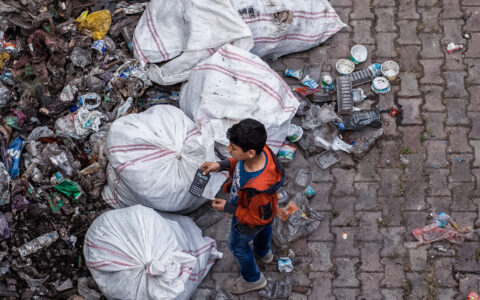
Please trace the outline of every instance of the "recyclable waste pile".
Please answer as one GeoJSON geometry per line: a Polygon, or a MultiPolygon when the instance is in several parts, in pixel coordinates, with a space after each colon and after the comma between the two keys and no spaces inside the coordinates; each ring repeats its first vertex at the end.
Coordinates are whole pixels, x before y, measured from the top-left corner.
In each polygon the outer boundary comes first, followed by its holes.
{"type": "MultiPolygon", "coordinates": [[[[243,118],[255,118],[266,125],[268,136],[267,143],[286,165],[293,159],[297,145],[308,155],[318,155],[317,164],[326,169],[340,159],[337,150],[361,155],[381,134],[380,109],[360,110],[353,105],[364,101],[365,93],[351,87],[373,81],[372,90],[376,93],[388,92],[384,85],[395,76],[386,72],[399,65],[374,65],[357,73],[347,74],[353,63],[349,59],[338,67],[339,76],[334,81],[312,65],[299,70],[287,70],[286,75],[297,78],[303,87],[293,89],[264,60],[315,47],[346,27],[327,0],[277,1],[274,6],[258,1],[81,0],[77,1],[1,0],[0,8],[0,298],[5,299],[105,299],[190,298],[221,253],[216,251],[216,243],[200,232],[220,218],[219,214],[199,213],[198,207],[213,198],[228,175],[224,172],[213,175],[201,198],[192,198],[188,190],[196,170],[204,162],[228,157],[226,129],[243,118]],[[181,214],[193,212],[197,225],[181,214]],[[356,133],[373,129],[373,133],[357,137],[356,133]]],[[[320,225],[322,216],[311,207],[308,199],[315,195],[308,170],[300,170],[293,181],[295,192],[287,186],[281,190],[280,213],[275,222],[274,242],[280,246],[310,234],[320,225]]],[[[291,279],[269,284],[265,297],[288,296],[291,292],[291,279]]],[[[285,268],[292,271],[291,261],[285,268]]]]}

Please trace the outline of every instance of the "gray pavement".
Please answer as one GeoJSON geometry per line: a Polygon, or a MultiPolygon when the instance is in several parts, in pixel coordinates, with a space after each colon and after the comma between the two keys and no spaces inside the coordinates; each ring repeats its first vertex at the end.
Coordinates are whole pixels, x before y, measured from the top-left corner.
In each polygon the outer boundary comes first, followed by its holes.
{"type": "MultiPolygon", "coordinates": [[[[312,206],[326,215],[319,229],[310,236],[292,243],[289,247],[295,252],[293,280],[294,291],[289,299],[466,299],[470,290],[479,291],[480,267],[475,254],[480,247],[479,235],[475,234],[473,239],[457,245],[446,242],[440,243],[447,251],[437,251],[431,245],[412,247],[410,242],[416,241],[410,230],[433,222],[429,214],[433,211],[450,213],[460,226],[480,227],[479,211],[480,207],[480,0],[330,0],[349,29],[337,34],[325,43],[309,51],[290,55],[269,64],[282,75],[285,68],[298,68],[307,63],[322,65],[324,71],[335,73],[334,65],[337,59],[349,57],[350,48],[357,43],[367,46],[370,58],[360,68],[368,66],[372,62],[397,61],[402,69],[399,78],[392,83],[392,93],[375,97],[367,87],[370,102],[383,108],[396,107],[403,110],[403,114],[396,117],[383,114],[384,135],[366,156],[359,158],[343,153],[341,162],[324,171],[298,153],[286,170],[291,178],[299,168],[308,168],[314,173],[312,186],[318,194],[310,200],[312,206]],[[449,41],[466,46],[462,50],[451,54],[445,51],[449,41]],[[463,39],[463,33],[471,33],[471,40],[463,39]],[[401,163],[400,156],[408,160],[408,164],[401,163]],[[347,233],[347,239],[342,239],[342,233],[347,233]]],[[[192,299],[209,299],[217,293],[226,279],[238,275],[238,267],[226,245],[230,219],[226,218],[206,230],[205,234],[215,238],[225,257],[217,262],[192,299]]],[[[276,264],[259,265],[266,275],[277,272],[276,264]]],[[[231,299],[260,299],[257,291],[231,299]]],[[[285,254],[284,250],[274,248],[275,259],[285,254]]]]}

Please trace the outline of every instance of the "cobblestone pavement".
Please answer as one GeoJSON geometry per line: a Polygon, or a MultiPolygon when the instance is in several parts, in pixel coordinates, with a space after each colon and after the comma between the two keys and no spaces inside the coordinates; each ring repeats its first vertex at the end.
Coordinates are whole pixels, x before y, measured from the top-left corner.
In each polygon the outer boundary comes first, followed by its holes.
{"type": "MultiPolygon", "coordinates": [[[[392,92],[383,96],[375,97],[369,92],[376,105],[386,108],[395,107],[403,109],[403,114],[395,118],[382,114],[385,134],[365,157],[357,159],[343,153],[341,162],[326,170],[322,170],[298,154],[287,170],[292,177],[298,168],[310,168],[314,173],[313,187],[317,193],[311,201],[313,207],[320,210],[325,216],[320,228],[311,236],[294,242],[291,247],[295,253],[294,290],[290,299],[465,299],[470,290],[479,291],[480,265],[476,260],[475,253],[480,247],[479,235],[459,245],[441,243],[448,251],[437,251],[430,245],[410,249],[408,243],[415,240],[410,230],[431,223],[430,212],[434,210],[450,213],[460,226],[480,226],[479,212],[480,206],[480,0],[330,0],[350,29],[337,34],[321,46],[308,51],[287,56],[271,63],[272,68],[282,74],[286,66],[293,68],[301,67],[304,63],[321,64],[324,70],[333,72],[336,59],[349,57],[350,47],[357,43],[365,45],[369,50],[369,58],[360,68],[372,63],[395,59],[402,66],[399,78],[392,85],[392,92]],[[446,52],[446,45],[450,42],[465,44],[464,50],[450,54],[446,52]],[[464,32],[471,33],[471,41],[462,37],[464,32]],[[401,163],[400,156],[408,160],[408,164],[401,163]],[[344,231],[348,235],[346,240],[341,237],[344,231]]],[[[225,257],[217,262],[195,295],[193,299],[209,299],[226,279],[238,275],[238,268],[226,245],[230,219],[226,218],[204,232],[215,238],[225,257]]],[[[260,266],[266,274],[277,272],[276,264],[260,266]]],[[[257,291],[237,297],[239,299],[259,299],[257,291]]],[[[274,248],[275,259],[285,253],[274,248]]],[[[287,80],[290,85],[296,82],[287,80]]]]}

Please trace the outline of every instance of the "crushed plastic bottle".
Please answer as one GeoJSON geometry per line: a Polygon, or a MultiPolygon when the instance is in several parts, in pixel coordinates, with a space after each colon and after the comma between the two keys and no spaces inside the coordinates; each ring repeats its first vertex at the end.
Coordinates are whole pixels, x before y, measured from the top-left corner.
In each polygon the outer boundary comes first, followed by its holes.
{"type": "Polygon", "coordinates": [[[374,110],[354,112],[349,116],[344,118],[343,129],[348,130],[361,130],[368,126],[376,128],[380,128],[382,125],[381,121],[381,117],[378,109],[372,109],[374,110]]]}
{"type": "Polygon", "coordinates": [[[52,232],[48,233],[38,237],[17,248],[16,249],[22,257],[24,257],[28,255],[38,251],[49,246],[55,242],[59,237],[57,230],[52,232]]]}
{"type": "Polygon", "coordinates": [[[312,175],[310,171],[306,169],[300,169],[297,174],[295,178],[295,184],[303,188],[307,187],[311,182],[312,180],[312,175]]]}

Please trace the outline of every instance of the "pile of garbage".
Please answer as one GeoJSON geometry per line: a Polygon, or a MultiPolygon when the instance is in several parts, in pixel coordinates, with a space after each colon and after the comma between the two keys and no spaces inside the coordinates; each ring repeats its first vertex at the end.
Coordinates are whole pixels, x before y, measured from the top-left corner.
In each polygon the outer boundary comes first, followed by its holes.
{"type": "MultiPolygon", "coordinates": [[[[267,144],[286,164],[293,159],[297,144],[308,155],[316,154],[315,161],[324,169],[339,161],[338,149],[360,155],[382,135],[380,109],[360,110],[354,106],[364,100],[363,90],[353,87],[371,82],[374,93],[386,93],[399,68],[394,62],[379,63],[353,73],[355,65],[367,59],[364,46],[355,46],[350,60],[342,60],[336,65],[339,76],[335,78],[307,66],[301,70],[287,70],[285,74],[298,79],[304,87],[292,89],[264,60],[315,47],[346,27],[327,0],[281,1],[267,4],[260,1],[119,1],[102,0],[82,1],[22,1],[5,0],[0,2],[0,108],[1,112],[0,139],[0,297],[29,299],[36,296],[67,299],[78,294],[87,299],[114,298],[145,299],[152,295],[188,299],[221,253],[217,252],[215,240],[202,236],[199,227],[212,225],[204,220],[196,224],[182,214],[194,211],[216,195],[227,176],[226,172],[213,174],[200,200],[187,191],[201,162],[223,159],[228,156],[226,130],[241,119],[253,118],[262,122],[267,130],[267,144]],[[296,116],[302,117],[298,126],[291,123],[296,116]]],[[[299,172],[294,183],[306,189],[291,196],[285,188],[279,191],[280,209],[274,224],[274,242],[281,247],[310,234],[320,225],[322,215],[310,208],[308,198],[314,195],[308,172],[299,172]]],[[[271,282],[264,294],[291,293],[291,279],[271,282]]],[[[285,257],[278,261],[281,272],[292,272],[292,260],[285,257]]]]}

